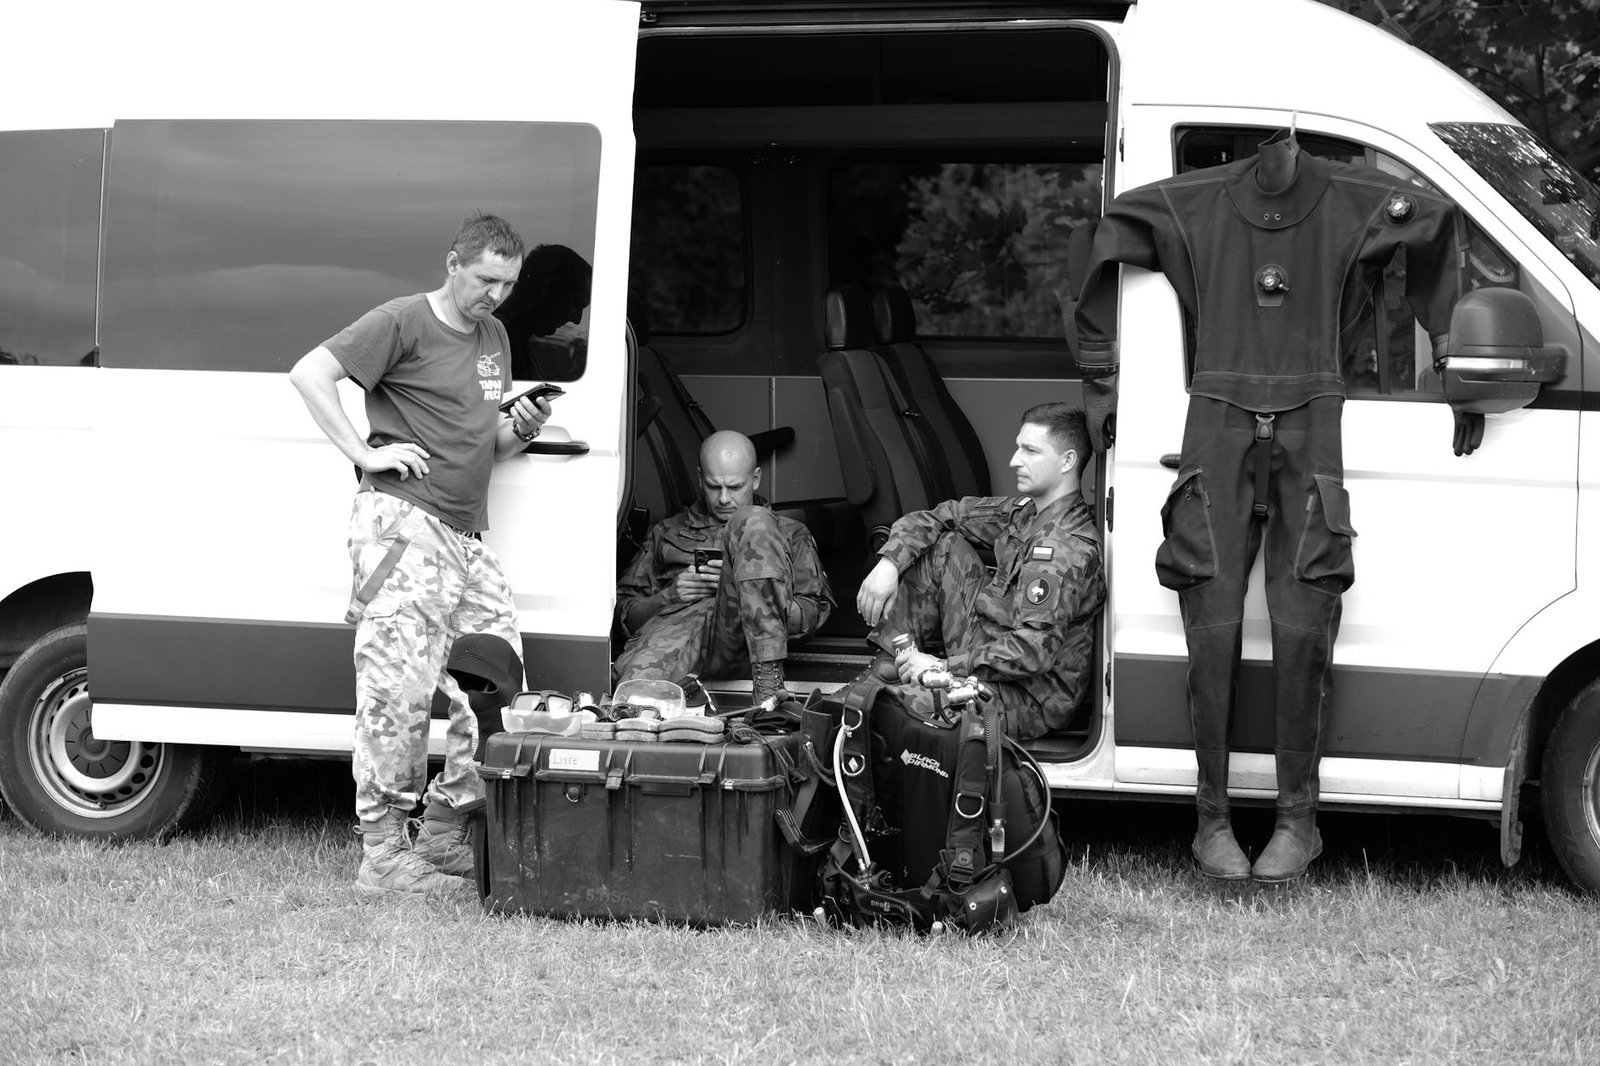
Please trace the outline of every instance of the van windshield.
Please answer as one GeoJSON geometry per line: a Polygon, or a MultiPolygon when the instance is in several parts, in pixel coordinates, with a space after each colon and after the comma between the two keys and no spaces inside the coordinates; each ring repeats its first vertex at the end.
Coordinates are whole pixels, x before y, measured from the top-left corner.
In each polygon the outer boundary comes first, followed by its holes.
{"type": "Polygon", "coordinates": [[[1600,289],[1600,193],[1589,181],[1522,126],[1487,123],[1435,123],[1431,127],[1596,286],[1600,289]]]}

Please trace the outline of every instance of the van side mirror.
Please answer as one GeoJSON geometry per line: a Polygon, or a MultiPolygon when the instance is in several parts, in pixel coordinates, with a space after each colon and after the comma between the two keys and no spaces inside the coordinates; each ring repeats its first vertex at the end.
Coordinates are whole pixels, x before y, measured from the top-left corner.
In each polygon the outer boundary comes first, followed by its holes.
{"type": "Polygon", "coordinates": [[[1459,300],[1453,310],[1445,353],[1436,363],[1447,401],[1459,412],[1484,414],[1505,412],[1525,407],[1538,395],[1540,384],[1558,380],[1565,372],[1567,352],[1562,346],[1546,346],[1536,305],[1526,293],[1510,288],[1483,288],[1468,293],[1459,300]]]}

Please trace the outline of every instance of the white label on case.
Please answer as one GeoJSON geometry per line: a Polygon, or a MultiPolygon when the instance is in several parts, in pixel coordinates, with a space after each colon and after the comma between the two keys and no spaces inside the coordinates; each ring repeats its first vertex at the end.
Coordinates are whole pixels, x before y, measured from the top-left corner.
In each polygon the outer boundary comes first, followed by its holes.
{"type": "Polygon", "coordinates": [[[598,772],[599,766],[600,750],[550,749],[548,756],[548,768],[554,770],[568,770],[598,772]]]}

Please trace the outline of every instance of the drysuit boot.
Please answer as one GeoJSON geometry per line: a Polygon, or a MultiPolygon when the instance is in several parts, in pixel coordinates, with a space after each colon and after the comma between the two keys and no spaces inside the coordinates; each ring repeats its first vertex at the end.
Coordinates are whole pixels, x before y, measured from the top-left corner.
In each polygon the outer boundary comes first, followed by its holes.
{"type": "Polygon", "coordinates": [[[1282,883],[1303,875],[1309,864],[1322,852],[1322,841],[1315,822],[1319,785],[1317,752],[1279,751],[1276,757],[1279,791],[1274,832],[1267,845],[1252,867],[1251,874],[1257,882],[1282,883]]]}
{"type": "Polygon", "coordinates": [[[461,807],[451,807],[441,803],[429,803],[425,809],[424,816],[413,847],[414,853],[442,873],[464,877],[472,875],[475,869],[468,834],[467,818],[470,811],[484,804],[482,799],[461,807]]]}
{"type": "Polygon", "coordinates": [[[1238,843],[1232,829],[1226,783],[1228,752],[1224,751],[1197,751],[1198,776],[1197,803],[1197,830],[1191,850],[1203,874],[1211,878],[1226,881],[1243,881],[1251,876],[1250,862],[1238,843]]]}
{"type": "Polygon", "coordinates": [[[463,878],[441,872],[412,850],[406,834],[406,811],[391,808],[376,821],[363,823],[363,858],[355,883],[357,891],[366,894],[410,894],[436,898],[466,897],[472,893],[469,883],[463,878]]]}
{"type": "Polygon", "coordinates": [[[776,704],[788,696],[785,684],[783,659],[751,663],[752,677],[752,702],[758,704],[771,698],[776,704]]]}

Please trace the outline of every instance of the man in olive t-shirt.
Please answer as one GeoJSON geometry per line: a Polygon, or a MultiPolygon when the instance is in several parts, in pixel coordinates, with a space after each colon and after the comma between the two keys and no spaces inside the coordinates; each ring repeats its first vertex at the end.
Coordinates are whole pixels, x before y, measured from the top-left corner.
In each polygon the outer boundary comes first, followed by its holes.
{"type": "Polygon", "coordinates": [[[465,841],[465,813],[482,800],[482,786],[474,770],[477,722],[461,687],[445,668],[456,635],[479,632],[500,637],[520,653],[515,606],[497,557],[483,543],[491,463],[523,451],[550,415],[548,401],[521,399],[503,422],[497,409],[511,383],[510,342],[493,312],[511,291],[521,265],[523,242],[503,219],[482,214],[467,217],[445,258],[446,278],[439,289],[392,300],[371,311],[300,359],[289,375],[320,429],[363,474],[349,526],[354,589],[347,621],[355,623],[356,721],[352,763],[364,848],[357,890],[439,894],[464,892],[472,863],[465,841]],[[427,786],[423,828],[412,848],[404,824],[425,783],[429,716],[436,687],[450,698],[445,767],[427,786]],[[363,441],[341,407],[336,383],[347,376],[363,387],[370,432],[363,441]]]}

